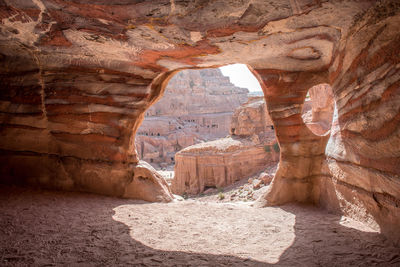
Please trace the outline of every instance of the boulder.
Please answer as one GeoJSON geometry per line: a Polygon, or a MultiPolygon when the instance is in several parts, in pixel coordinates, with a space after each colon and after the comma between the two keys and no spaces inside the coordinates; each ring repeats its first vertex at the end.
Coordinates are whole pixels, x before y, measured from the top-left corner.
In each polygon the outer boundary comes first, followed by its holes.
{"type": "Polygon", "coordinates": [[[252,183],[253,189],[258,189],[262,187],[263,183],[263,181],[259,179],[254,179],[252,183]]]}
{"type": "Polygon", "coordinates": [[[259,175],[258,179],[259,179],[264,183],[262,184],[268,185],[272,182],[273,178],[273,175],[272,175],[268,173],[263,172],[259,175]]]}
{"type": "Polygon", "coordinates": [[[171,202],[174,198],[171,192],[167,183],[161,174],[158,173],[151,165],[144,161],[140,161],[139,164],[134,167],[133,172],[133,177],[131,182],[126,186],[125,191],[123,197],[143,200],[151,202],[171,202]]]}

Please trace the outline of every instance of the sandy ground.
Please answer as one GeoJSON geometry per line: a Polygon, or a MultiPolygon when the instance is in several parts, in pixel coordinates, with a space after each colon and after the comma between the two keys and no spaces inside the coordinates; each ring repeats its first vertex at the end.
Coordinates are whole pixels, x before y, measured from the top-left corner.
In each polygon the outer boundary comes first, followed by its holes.
{"type": "Polygon", "coordinates": [[[250,206],[251,202],[235,202],[201,201],[194,199],[166,204],[142,202],[81,193],[59,192],[0,186],[0,266],[113,266],[117,265],[148,266],[268,266],[273,264],[279,266],[400,266],[400,248],[393,246],[378,233],[363,225],[344,217],[333,215],[312,207],[291,205],[282,207],[256,208],[250,206]]]}

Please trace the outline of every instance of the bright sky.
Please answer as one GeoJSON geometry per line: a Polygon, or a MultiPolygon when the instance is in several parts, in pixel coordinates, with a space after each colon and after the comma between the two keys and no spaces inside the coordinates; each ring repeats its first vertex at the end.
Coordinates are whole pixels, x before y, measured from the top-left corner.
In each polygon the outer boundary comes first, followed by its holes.
{"type": "Polygon", "coordinates": [[[233,65],[229,65],[221,67],[220,68],[221,72],[222,70],[223,75],[230,77],[230,81],[237,86],[240,87],[249,88],[247,89],[251,92],[258,91],[262,91],[261,87],[258,81],[250,71],[245,64],[234,64],[233,65]]]}

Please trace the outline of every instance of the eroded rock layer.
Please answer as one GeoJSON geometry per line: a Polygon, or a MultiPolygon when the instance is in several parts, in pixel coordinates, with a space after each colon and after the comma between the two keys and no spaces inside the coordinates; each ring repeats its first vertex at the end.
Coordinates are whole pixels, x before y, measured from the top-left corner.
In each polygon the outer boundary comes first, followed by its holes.
{"type": "MultiPolygon", "coordinates": [[[[269,113],[276,130],[281,151],[279,168],[262,205],[271,205],[295,201],[316,203],[349,214],[358,219],[376,224],[390,238],[400,241],[399,150],[399,78],[400,4],[394,0],[336,1],[282,0],[262,1],[145,1],[27,0],[27,1],[0,1],[0,59],[1,165],[1,182],[31,183],[59,189],[80,190],[122,196],[131,183],[139,190],[144,176],[149,174],[147,195],[164,195],[163,199],[173,198],[157,176],[135,169],[138,164],[134,137],[146,109],[162,95],[165,86],[173,73],[182,68],[210,67],[239,62],[249,65],[262,83],[269,113]],[[330,135],[317,136],[306,127],[301,117],[301,111],[308,89],[320,83],[331,84],[336,106],[334,123],[330,135]],[[143,175],[134,176],[135,170],[143,175]]],[[[142,194],[135,193],[128,196],[142,198],[142,194]]]]}
{"type": "Polygon", "coordinates": [[[332,176],[332,180],[322,176],[318,180],[321,191],[319,202],[332,209],[341,210],[357,219],[370,222],[388,236],[400,239],[400,232],[397,226],[400,225],[400,70],[400,15],[393,16],[400,8],[400,4],[385,5],[380,4],[368,11],[357,25],[351,31],[345,43],[341,44],[334,62],[330,70],[336,105],[331,136],[326,149],[327,165],[326,175],[332,176]],[[336,197],[331,194],[334,189],[336,197]]]}

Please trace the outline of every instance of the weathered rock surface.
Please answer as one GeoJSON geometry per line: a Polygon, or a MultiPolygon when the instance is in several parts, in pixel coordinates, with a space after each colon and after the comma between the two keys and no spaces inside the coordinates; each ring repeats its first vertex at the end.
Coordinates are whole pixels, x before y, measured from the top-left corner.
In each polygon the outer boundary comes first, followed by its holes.
{"type": "Polygon", "coordinates": [[[206,122],[195,116],[222,113],[230,113],[227,125],[223,125],[217,129],[222,128],[225,134],[229,128],[231,115],[236,108],[247,101],[249,91],[245,88],[238,87],[231,83],[229,77],[223,75],[219,68],[214,69],[183,70],[174,75],[169,82],[164,92],[163,97],[146,111],[146,117],[156,117],[160,116],[167,117],[178,117],[187,122],[194,120],[202,126],[199,130],[201,134],[207,134],[211,125],[205,124],[206,122]]]}
{"type": "Polygon", "coordinates": [[[223,75],[219,69],[203,69],[199,70],[184,70],[179,72],[170,80],[162,98],[150,108],[146,112],[146,116],[137,132],[136,139],[136,147],[139,157],[156,167],[165,167],[174,163],[174,157],[176,152],[188,146],[204,141],[214,140],[228,135],[230,127],[231,118],[234,110],[247,100],[248,89],[243,88],[239,88],[230,83],[229,78],[223,75]]]}
{"type": "Polygon", "coordinates": [[[305,0],[239,1],[90,1],[29,0],[0,2],[0,83],[1,158],[0,171],[2,183],[27,183],[68,190],[81,190],[122,197],[133,176],[133,169],[139,162],[135,148],[135,135],[147,108],[159,98],[172,74],[182,68],[210,67],[239,62],[249,65],[262,83],[269,113],[273,122],[281,149],[279,169],[260,205],[275,205],[296,201],[313,203],[351,215],[360,220],[376,224],[386,236],[400,242],[400,193],[399,80],[400,6],[397,0],[371,1],[311,1],[305,0]],[[336,106],[333,126],[330,136],[313,135],[300,116],[307,90],[320,83],[331,84],[336,106]]]}
{"type": "Polygon", "coordinates": [[[273,176],[271,174],[263,172],[263,174],[262,172],[259,176],[259,179],[266,185],[270,184],[272,181],[273,180],[273,176]]]}
{"type": "Polygon", "coordinates": [[[232,184],[239,180],[253,175],[263,170],[269,165],[274,165],[279,158],[279,152],[275,137],[274,131],[271,127],[271,122],[266,111],[265,102],[263,97],[254,97],[241,106],[236,110],[232,119],[232,124],[231,128],[233,133],[240,133],[240,136],[235,135],[225,138],[199,144],[188,147],[178,152],[175,157],[176,162],[175,167],[175,176],[172,182],[172,192],[179,195],[186,194],[192,195],[201,193],[209,187],[221,188],[232,184]],[[250,123],[254,120],[255,126],[246,128],[250,123]]]}
{"type": "Polygon", "coordinates": [[[275,71],[267,70],[257,70],[267,88],[264,92],[267,98],[268,108],[276,129],[281,148],[281,159],[277,173],[266,195],[261,203],[269,205],[294,201],[303,202],[313,202],[332,210],[339,211],[379,229],[392,239],[400,241],[400,234],[396,225],[400,223],[399,195],[397,190],[399,183],[399,137],[397,133],[400,129],[397,117],[399,113],[399,43],[400,33],[398,23],[400,19],[398,3],[385,1],[375,6],[359,17],[350,31],[345,33],[343,42],[339,43],[332,64],[326,72],[312,73],[288,73],[277,75],[275,71]],[[332,85],[336,107],[331,135],[318,137],[307,128],[300,116],[301,108],[308,89],[314,85],[328,82],[332,85]]]}
{"type": "Polygon", "coordinates": [[[338,63],[331,67],[331,77],[336,106],[331,134],[326,150],[327,164],[324,177],[318,177],[318,187],[321,191],[319,202],[330,209],[340,210],[352,217],[372,224],[383,233],[392,238],[396,238],[400,244],[400,232],[398,226],[400,222],[400,67],[400,3],[394,1],[390,5],[384,1],[368,11],[348,35],[347,42],[339,47],[338,54],[334,61],[338,63]],[[336,198],[332,198],[332,194],[333,188],[336,193],[336,198]],[[326,179],[326,173],[333,178],[326,179]]]}
{"type": "Polygon", "coordinates": [[[268,163],[272,164],[273,161],[278,159],[277,153],[272,149],[274,141],[270,139],[271,147],[270,153],[265,151],[266,143],[260,143],[256,144],[250,140],[243,138],[236,138],[228,137],[222,139],[194,145],[186,148],[178,152],[175,156],[175,174],[171,188],[173,193],[181,195],[186,193],[192,195],[201,193],[206,189],[210,187],[222,188],[244,178],[255,174],[264,169],[268,163]]]}
{"type": "Polygon", "coordinates": [[[133,177],[131,183],[128,184],[126,188],[123,196],[127,198],[136,198],[152,202],[170,202],[173,198],[171,192],[167,183],[161,174],[160,174],[146,162],[140,161],[133,170],[133,177]]]}

